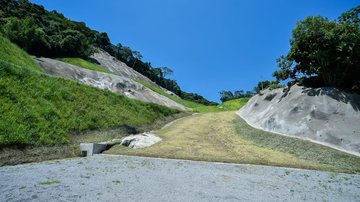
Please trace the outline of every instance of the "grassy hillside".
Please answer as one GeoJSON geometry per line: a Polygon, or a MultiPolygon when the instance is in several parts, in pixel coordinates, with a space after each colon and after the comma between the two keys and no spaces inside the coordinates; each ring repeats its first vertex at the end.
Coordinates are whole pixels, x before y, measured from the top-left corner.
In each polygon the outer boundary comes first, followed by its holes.
{"type": "Polygon", "coordinates": [[[193,111],[198,112],[215,112],[230,111],[234,111],[238,110],[248,102],[249,98],[238,98],[240,99],[236,99],[228,101],[227,101],[217,106],[200,106],[193,109],[193,111]]]}
{"type": "Polygon", "coordinates": [[[230,111],[234,111],[239,109],[246,104],[249,99],[250,98],[242,98],[228,101],[216,106],[206,106],[201,104],[186,100],[184,100],[178,97],[170,95],[167,93],[162,89],[148,82],[144,81],[137,81],[153,91],[158,93],[171,99],[176,102],[181,104],[189,108],[190,108],[191,111],[196,112],[213,112],[230,111]]]}
{"type": "Polygon", "coordinates": [[[42,73],[40,69],[28,55],[6,39],[0,36],[0,104],[0,145],[32,145],[63,144],[69,142],[69,134],[74,131],[82,131],[90,129],[97,129],[113,127],[124,126],[131,128],[136,128],[146,124],[152,123],[155,119],[177,113],[178,111],[154,104],[145,103],[138,101],[129,99],[123,96],[80,84],[70,80],[59,78],[50,77],[42,73]],[[14,66],[8,63],[14,63],[14,66]]]}
{"type": "Polygon", "coordinates": [[[204,106],[204,105],[190,101],[186,100],[184,100],[176,96],[170,95],[167,93],[162,89],[154,85],[149,83],[149,82],[138,80],[138,82],[142,84],[148,88],[166,97],[167,97],[172,100],[189,108],[194,108],[202,106],[204,106]]]}
{"type": "Polygon", "coordinates": [[[80,58],[59,58],[57,59],[63,62],[67,63],[80,67],[91,70],[107,73],[113,74],[113,73],[106,69],[102,67],[85,60],[80,58]]]}
{"type": "Polygon", "coordinates": [[[32,58],[24,51],[14,45],[7,39],[0,35],[0,62],[1,66],[5,65],[6,64],[15,64],[21,66],[26,66],[29,70],[42,71],[42,70],[32,58]]]}

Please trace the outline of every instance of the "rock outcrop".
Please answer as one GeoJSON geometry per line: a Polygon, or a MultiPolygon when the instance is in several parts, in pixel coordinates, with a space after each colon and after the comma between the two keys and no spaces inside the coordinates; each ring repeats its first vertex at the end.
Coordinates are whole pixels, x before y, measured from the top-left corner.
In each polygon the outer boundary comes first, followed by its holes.
{"type": "Polygon", "coordinates": [[[153,91],[139,83],[133,80],[130,75],[125,76],[125,73],[123,76],[95,71],[90,70],[82,68],[66,63],[56,60],[48,58],[37,58],[37,61],[47,74],[68,78],[97,88],[109,90],[115,93],[123,94],[128,97],[146,102],[156,103],[165,106],[182,110],[186,110],[187,108],[180,104],[168,98],[153,91]]]}
{"type": "Polygon", "coordinates": [[[126,137],[122,139],[121,144],[128,147],[135,149],[148,147],[153,145],[161,141],[162,139],[159,137],[153,134],[149,133],[141,133],[143,134],[131,135],[126,137]]]}
{"type": "Polygon", "coordinates": [[[156,85],[170,95],[177,96],[177,95],[170,91],[159,86],[150,80],[150,79],[131,68],[129,67],[124,63],[115,58],[105,51],[101,49],[97,49],[95,53],[89,57],[94,61],[92,62],[94,62],[106,69],[118,75],[131,79],[135,81],[140,80],[146,81],[153,84],[154,85],[156,85]]]}
{"type": "Polygon", "coordinates": [[[248,122],[247,123],[256,128],[289,136],[305,139],[341,150],[355,155],[360,156],[360,94],[345,92],[335,88],[309,88],[297,85],[293,85],[287,92],[283,89],[265,90],[259,94],[250,99],[248,103],[236,113],[248,122]]]}

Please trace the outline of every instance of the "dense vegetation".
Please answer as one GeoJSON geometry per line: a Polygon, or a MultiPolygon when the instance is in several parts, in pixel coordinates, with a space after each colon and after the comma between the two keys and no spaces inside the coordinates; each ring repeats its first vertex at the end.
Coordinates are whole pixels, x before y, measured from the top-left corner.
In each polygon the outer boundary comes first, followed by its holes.
{"type": "Polygon", "coordinates": [[[269,88],[270,90],[278,88],[285,87],[278,82],[280,81],[271,81],[266,80],[262,81],[258,82],[259,83],[255,86],[254,90],[257,94],[258,93],[262,90],[267,89],[269,88]]]}
{"type": "Polygon", "coordinates": [[[0,139],[0,145],[28,145],[57,144],[68,143],[70,132],[76,132],[91,129],[97,129],[113,127],[121,127],[136,128],[145,124],[152,123],[155,119],[170,115],[178,112],[178,111],[154,104],[145,103],[127,98],[110,92],[83,85],[73,81],[65,79],[52,77],[43,74],[35,62],[23,51],[6,39],[0,35],[0,139]]]}
{"type": "Polygon", "coordinates": [[[189,93],[182,91],[176,81],[165,77],[172,72],[171,68],[166,67],[152,67],[151,63],[142,61],[142,55],[137,51],[133,51],[130,47],[122,46],[121,44],[113,45],[105,32],[99,32],[91,29],[83,22],[76,22],[68,19],[56,11],[46,11],[43,6],[30,3],[28,0],[0,0],[0,30],[5,36],[32,55],[51,57],[77,57],[85,59],[95,51],[95,46],[103,49],[121,61],[150,79],[159,85],[175,93],[184,99],[207,105],[216,105],[217,103],[211,102],[199,95],[194,93],[189,93]]]}
{"type": "Polygon", "coordinates": [[[220,92],[220,96],[221,96],[220,100],[223,102],[224,102],[236,99],[243,98],[249,98],[253,96],[255,94],[254,91],[246,91],[246,92],[242,90],[238,90],[233,92],[224,90],[220,92]]]}
{"type": "Polygon", "coordinates": [[[360,12],[360,5],[344,13],[336,20],[330,20],[322,16],[308,17],[305,20],[298,22],[296,27],[293,31],[292,39],[290,40],[291,48],[287,55],[281,56],[278,60],[278,64],[280,69],[272,74],[279,80],[289,80],[293,82],[300,82],[312,86],[330,86],[357,90],[360,91],[360,20],[359,16],[360,12]]]}
{"type": "Polygon", "coordinates": [[[70,21],[61,14],[54,11],[49,12],[45,10],[43,6],[29,3],[27,0],[1,0],[0,15],[1,20],[0,23],[2,32],[5,36],[32,55],[52,57],[66,56],[81,57],[88,57],[93,51],[92,45],[98,44],[101,37],[100,33],[97,32],[86,27],[85,23],[70,21]]]}

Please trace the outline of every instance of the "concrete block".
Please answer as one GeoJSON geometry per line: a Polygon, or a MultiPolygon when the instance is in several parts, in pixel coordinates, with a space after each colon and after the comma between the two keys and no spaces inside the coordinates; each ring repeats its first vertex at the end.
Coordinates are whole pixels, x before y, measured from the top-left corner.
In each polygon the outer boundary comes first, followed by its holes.
{"type": "Polygon", "coordinates": [[[91,156],[95,154],[98,154],[106,150],[107,148],[107,144],[90,143],[81,143],[80,146],[81,155],[84,156],[91,156]]]}

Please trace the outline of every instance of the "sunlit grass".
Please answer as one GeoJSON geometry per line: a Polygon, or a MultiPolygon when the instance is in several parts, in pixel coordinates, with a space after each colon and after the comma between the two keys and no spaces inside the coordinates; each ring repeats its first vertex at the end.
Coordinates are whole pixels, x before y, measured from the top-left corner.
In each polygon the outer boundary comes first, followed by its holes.
{"type": "Polygon", "coordinates": [[[32,70],[38,71],[42,71],[41,67],[39,67],[37,63],[24,51],[19,48],[14,44],[13,44],[7,39],[0,34],[0,65],[2,66],[7,65],[11,65],[13,64],[21,66],[25,66],[28,68],[32,70]]]}
{"type": "Polygon", "coordinates": [[[159,93],[159,94],[169,98],[170,99],[180,104],[181,104],[186,107],[190,108],[194,108],[204,106],[204,105],[194,102],[187,100],[185,100],[173,95],[171,95],[167,93],[162,89],[158,87],[154,84],[152,84],[146,81],[138,80],[138,82],[142,84],[146,87],[150,89],[155,92],[159,93]]]}
{"type": "Polygon", "coordinates": [[[107,73],[113,74],[113,73],[106,69],[98,65],[92,63],[83,59],[79,58],[56,58],[59,60],[76,66],[91,70],[107,73]]]}
{"type": "Polygon", "coordinates": [[[182,159],[225,162],[257,164],[299,168],[314,169],[329,171],[356,173],[360,173],[360,158],[320,145],[311,142],[274,134],[255,129],[250,126],[232,111],[228,112],[204,113],[184,118],[174,123],[167,128],[154,132],[163,139],[163,141],[148,148],[134,150],[123,146],[115,146],[106,153],[145,156],[182,159]]]}

